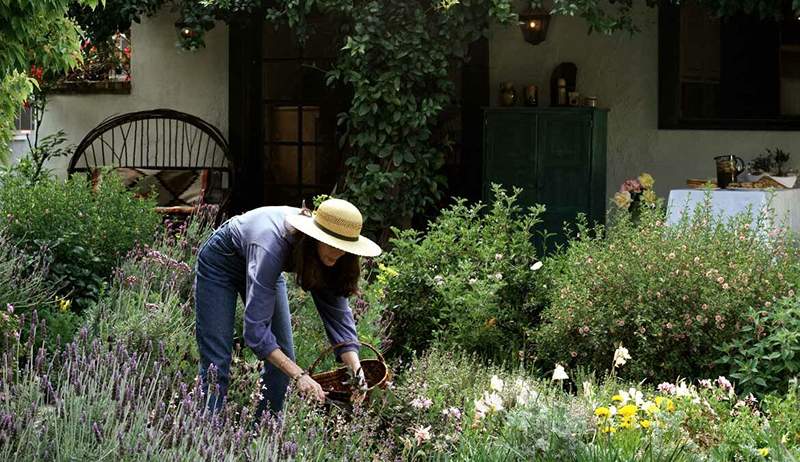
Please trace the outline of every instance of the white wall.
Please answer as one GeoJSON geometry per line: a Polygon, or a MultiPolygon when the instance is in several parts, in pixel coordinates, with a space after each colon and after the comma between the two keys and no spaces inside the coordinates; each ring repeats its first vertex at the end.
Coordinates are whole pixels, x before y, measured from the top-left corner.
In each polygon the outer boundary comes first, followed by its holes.
{"type": "Polygon", "coordinates": [[[540,104],[549,106],[549,83],[552,70],[561,62],[574,62],[578,68],[577,89],[582,95],[598,96],[600,106],[609,108],[608,159],[607,179],[609,197],[624,179],[646,171],[655,175],[657,194],[665,197],[671,189],[685,187],[686,178],[713,178],[715,174],[713,157],[722,154],[735,154],[748,161],[769,147],[780,147],[792,153],[792,166],[800,166],[800,132],[658,130],[658,68],[657,11],[642,6],[636,13],[637,23],[643,31],[632,36],[626,33],[609,36],[596,34],[588,35],[585,20],[561,16],[552,18],[546,41],[534,46],[524,41],[517,25],[493,26],[490,38],[490,70],[492,104],[496,104],[500,82],[513,81],[521,98],[523,85],[534,84],[540,87],[540,104]]]}
{"type": "MultiPolygon", "coordinates": [[[[60,128],[65,130],[69,142],[77,145],[86,134],[99,123],[110,116],[144,109],[167,108],[183,111],[197,116],[216,126],[227,136],[228,130],[228,27],[221,23],[206,35],[206,48],[191,52],[182,50],[176,46],[177,38],[174,26],[177,17],[166,8],[154,18],[143,18],[142,24],[133,24],[131,33],[133,53],[131,63],[132,89],[130,95],[51,95],[42,129],[42,134],[52,133],[60,128]]],[[[68,159],[59,159],[50,166],[59,175],[65,175],[68,159]]],[[[19,147],[13,149],[18,156],[19,147]]]]}

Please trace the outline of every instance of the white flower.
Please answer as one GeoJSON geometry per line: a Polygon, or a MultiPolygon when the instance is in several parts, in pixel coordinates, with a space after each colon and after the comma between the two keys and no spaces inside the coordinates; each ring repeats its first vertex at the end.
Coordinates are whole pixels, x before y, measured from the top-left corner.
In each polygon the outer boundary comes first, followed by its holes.
{"type": "Polygon", "coordinates": [[[476,284],[477,283],[477,279],[475,278],[470,278],[468,281],[469,284],[472,285],[476,284]]]}
{"type": "Polygon", "coordinates": [[[484,417],[488,413],[489,409],[483,399],[479,399],[474,401],[475,411],[475,418],[478,420],[484,417]]]}
{"type": "Polygon", "coordinates": [[[423,397],[421,398],[415,398],[415,399],[411,401],[410,405],[416,409],[429,409],[432,404],[432,400],[431,400],[427,398],[423,397]]]}
{"type": "Polygon", "coordinates": [[[532,265],[530,266],[530,270],[533,271],[537,271],[543,267],[543,263],[541,261],[537,261],[532,265]]]}
{"type": "Polygon", "coordinates": [[[444,277],[440,275],[436,275],[434,278],[434,283],[438,286],[442,286],[444,283],[444,277]]]}
{"type": "Polygon", "coordinates": [[[582,382],[583,396],[587,398],[591,398],[592,397],[594,393],[593,391],[591,382],[587,381],[582,382]]]}
{"type": "Polygon", "coordinates": [[[556,363],[555,368],[553,372],[552,379],[553,380],[568,380],[569,378],[562,365],[556,363]]]}
{"type": "Polygon", "coordinates": [[[615,367],[619,367],[626,364],[627,360],[632,359],[627,348],[624,348],[621,344],[616,350],[614,354],[613,361],[615,367]]]}
{"type": "Polygon", "coordinates": [[[484,392],[483,400],[487,407],[490,412],[498,412],[504,409],[502,400],[501,396],[496,393],[492,393],[484,392]]]}
{"type": "Polygon", "coordinates": [[[630,388],[627,394],[628,398],[632,401],[638,406],[641,406],[644,402],[643,397],[644,397],[642,392],[634,388],[630,388]]]}
{"type": "Polygon", "coordinates": [[[613,405],[609,407],[610,416],[614,417],[617,413],[617,409],[616,406],[613,405]]]}
{"type": "Polygon", "coordinates": [[[503,380],[498,377],[497,375],[493,375],[491,378],[490,383],[490,388],[495,391],[500,392],[502,392],[504,385],[504,384],[503,380]]]}
{"type": "Polygon", "coordinates": [[[418,445],[419,444],[430,440],[432,436],[430,432],[431,426],[423,427],[421,425],[411,429],[416,440],[418,445]]]}
{"type": "Polygon", "coordinates": [[[537,400],[539,396],[538,392],[525,385],[521,387],[516,396],[516,403],[519,405],[526,405],[537,400]]]}
{"type": "Polygon", "coordinates": [[[699,384],[704,388],[712,388],[712,381],[709,379],[701,379],[700,381],[699,379],[699,384]]]}
{"type": "Polygon", "coordinates": [[[503,279],[503,277],[502,273],[499,272],[495,274],[494,277],[497,281],[499,281],[503,279]]]}
{"type": "Polygon", "coordinates": [[[683,380],[677,386],[675,389],[674,394],[679,397],[688,397],[692,396],[692,391],[683,380]]]}
{"type": "Polygon", "coordinates": [[[498,261],[502,260],[503,258],[503,254],[499,253],[495,254],[495,260],[498,261]]]}

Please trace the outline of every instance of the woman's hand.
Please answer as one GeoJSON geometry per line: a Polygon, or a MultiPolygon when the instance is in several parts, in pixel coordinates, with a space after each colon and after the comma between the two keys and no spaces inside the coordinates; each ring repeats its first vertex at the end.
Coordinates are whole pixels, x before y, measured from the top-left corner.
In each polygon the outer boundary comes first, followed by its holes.
{"type": "Polygon", "coordinates": [[[358,405],[362,403],[366,396],[366,392],[368,389],[368,385],[358,355],[355,351],[349,351],[342,354],[342,361],[350,368],[352,377],[354,382],[353,385],[355,389],[352,396],[351,400],[353,404],[358,405]]]}
{"type": "Polygon", "coordinates": [[[300,393],[305,397],[311,399],[315,399],[320,402],[324,401],[327,394],[317,382],[306,373],[303,373],[296,381],[296,385],[300,393]]]}

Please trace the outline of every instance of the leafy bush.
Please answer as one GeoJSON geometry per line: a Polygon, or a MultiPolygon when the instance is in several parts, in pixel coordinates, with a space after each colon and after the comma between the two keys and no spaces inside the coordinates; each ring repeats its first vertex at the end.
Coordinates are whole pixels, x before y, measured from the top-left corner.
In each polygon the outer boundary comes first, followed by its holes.
{"type": "Polygon", "coordinates": [[[583,227],[569,248],[546,264],[549,290],[549,305],[542,315],[543,323],[537,333],[535,354],[548,365],[558,362],[603,371],[611,367],[612,352],[622,343],[633,357],[620,372],[627,377],[652,380],[710,376],[720,355],[717,347],[736,337],[745,325],[748,306],[762,306],[778,297],[793,295],[800,277],[800,249],[792,244],[791,236],[778,229],[761,233],[748,216],[740,216],[729,222],[714,218],[707,203],[677,224],[667,227],[662,220],[662,210],[644,209],[637,228],[626,215],[619,216],[608,231],[595,236],[583,227]]]}
{"type": "Polygon", "coordinates": [[[495,185],[493,203],[487,207],[482,204],[467,206],[464,200],[459,200],[432,223],[424,235],[416,230],[396,231],[397,236],[392,242],[394,248],[384,257],[377,281],[391,321],[389,336],[397,352],[406,353],[414,350],[423,351],[436,339],[446,348],[461,348],[490,357],[509,359],[528,343],[528,333],[538,319],[539,296],[543,291],[537,283],[536,271],[539,266],[533,241],[534,226],[540,222],[541,207],[533,208],[524,213],[516,203],[519,189],[510,194],[495,185]]]}
{"type": "Polygon", "coordinates": [[[800,375],[800,299],[792,297],[782,299],[774,303],[766,301],[761,308],[748,310],[746,322],[736,336],[719,348],[724,354],[717,363],[730,370],[729,375],[736,380],[739,391],[750,392],[760,396],[772,392],[786,392],[790,380],[800,375]]]}
{"type": "Polygon", "coordinates": [[[75,308],[84,308],[97,299],[105,278],[109,276],[118,259],[137,244],[151,242],[161,219],[154,210],[155,203],[151,200],[136,198],[124,188],[120,180],[111,175],[96,190],[83,178],[75,177],[66,181],[46,177],[31,185],[26,177],[11,172],[0,179],[0,215],[5,221],[9,234],[19,240],[24,249],[32,254],[44,252],[50,256],[48,277],[57,287],[62,296],[71,299],[75,308]]]}

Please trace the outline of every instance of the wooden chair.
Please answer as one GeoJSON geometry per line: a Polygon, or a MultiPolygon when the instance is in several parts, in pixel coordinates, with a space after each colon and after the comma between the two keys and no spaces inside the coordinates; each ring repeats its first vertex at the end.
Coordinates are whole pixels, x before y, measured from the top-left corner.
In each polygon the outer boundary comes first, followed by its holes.
{"type": "Polygon", "coordinates": [[[100,180],[102,172],[109,168],[121,176],[125,185],[144,194],[155,192],[157,196],[158,211],[165,214],[176,215],[192,214],[200,205],[216,204],[223,213],[229,207],[234,171],[227,141],[219,130],[196,116],[169,109],[156,109],[123,114],[108,118],[88,133],[79,144],[69,163],[68,175],[83,172],[90,176],[95,185],[100,180]]]}

